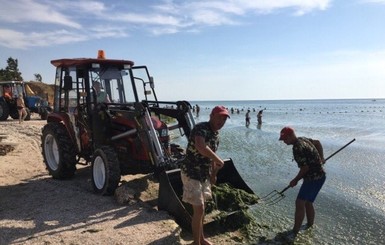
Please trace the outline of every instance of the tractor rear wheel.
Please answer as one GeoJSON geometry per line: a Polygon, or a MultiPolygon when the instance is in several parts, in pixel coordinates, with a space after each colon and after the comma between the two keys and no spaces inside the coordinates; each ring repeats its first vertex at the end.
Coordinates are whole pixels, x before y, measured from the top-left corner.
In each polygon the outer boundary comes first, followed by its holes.
{"type": "Polygon", "coordinates": [[[7,120],[7,119],[9,115],[9,108],[8,104],[4,101],[0,101],[0,121],[3,121],[7,120]]]}
{"type": "Polygon", "coordinates": [[[99,194],[104,195],[113,195],[115,190],[118,186],[121,176],[119,162],[117,155],[115,151],[112,147],[108,146],[102,146],[96,150],[93,157],[92,162],[92,182],[94,191],[99,194]]]}
{"type": "Polygon", "coordinates": [[[56,179],[67,179],[73,177],[76,170],[76,150],[75,146],[71,140],[64,125],[60,123],[49,123],[44,126],[42,130],[42,151],[45,163],[50,175],[56,179]]]}

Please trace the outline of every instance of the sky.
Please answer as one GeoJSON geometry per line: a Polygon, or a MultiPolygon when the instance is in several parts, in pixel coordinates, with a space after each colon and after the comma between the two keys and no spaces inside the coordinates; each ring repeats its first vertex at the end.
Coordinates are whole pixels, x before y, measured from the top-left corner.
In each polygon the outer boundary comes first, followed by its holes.
{"type": "Polygon", "coordinates": [[[35,80],[34,74],[41,74],[44,83],[54,83],[55,68],[49,61],[64,58],[95,58],[98,50],[104,50],[107,58],[132,60],[137,65],[146,65],[154,79],[159,100],[259,100],[385,98],[385,0],[174,0],[73,0],[0,0],[0,68],[5,69],[9,57],[17,59],[20,71],[25,81],[35,80]]]}

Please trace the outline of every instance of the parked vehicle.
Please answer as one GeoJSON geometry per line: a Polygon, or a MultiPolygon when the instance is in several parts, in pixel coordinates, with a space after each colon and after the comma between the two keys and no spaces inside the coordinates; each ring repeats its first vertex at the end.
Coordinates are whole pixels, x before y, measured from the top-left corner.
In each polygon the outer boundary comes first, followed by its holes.
{"type": "Polygon", "coordinates": [[[0,81],[0,121],[4,121],[8,119],[9,116],[14,119],[19,119],[19,114],[16,103],[17,98],[21,92],[22,93],[26,106],[27,116],[24,120],[30,120],[31,116],[31,113],[39,113],[41,120],[46,120],[49,112],[52,111],[48,104],[47,100],[35,95],[27,95],[26,90],[27,83],[22,81],[0,81]]]}

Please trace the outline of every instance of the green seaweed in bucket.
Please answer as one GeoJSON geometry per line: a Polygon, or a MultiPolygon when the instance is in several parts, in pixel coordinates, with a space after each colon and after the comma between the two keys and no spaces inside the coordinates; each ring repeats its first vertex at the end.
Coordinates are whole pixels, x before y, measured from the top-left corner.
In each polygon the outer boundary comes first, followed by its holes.
{"type": "Polygon", "coordinates": [[[215,205],[218,210],[230,212],[235,211],[242,209],[247,209],[251,205],[258,203],[259,197],[254,194],[251,194],[243,190],[234,188],[225,182],[224,184],[216,185],[212,187],[213,198],[213,202],[215,202],[215,205]]]}

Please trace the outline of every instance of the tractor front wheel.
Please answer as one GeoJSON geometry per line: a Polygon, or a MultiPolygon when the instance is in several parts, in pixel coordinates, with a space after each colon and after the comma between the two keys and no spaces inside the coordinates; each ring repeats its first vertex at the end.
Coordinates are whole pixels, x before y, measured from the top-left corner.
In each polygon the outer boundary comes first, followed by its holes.
{"type": "Polygon", "coordinates": [[[119,162],[117,155],[115,151],[112,147],[108,146],[102,146],[95,151],[92,161],[92,182],[94,191],[99,194],[104,195],[113,195],[115,191],[118,186],[121,176],[119,162]]]}

